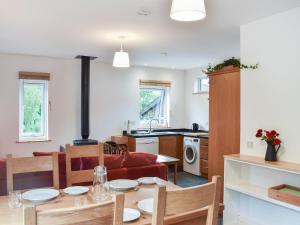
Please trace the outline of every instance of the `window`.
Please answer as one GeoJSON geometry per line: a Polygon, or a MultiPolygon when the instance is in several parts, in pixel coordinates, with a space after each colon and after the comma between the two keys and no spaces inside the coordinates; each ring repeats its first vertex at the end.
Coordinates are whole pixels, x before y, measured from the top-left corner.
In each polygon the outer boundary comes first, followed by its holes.
{"type": "Polygon", "coordinates": [[[209,78],[205,77],[199,77],[195,80],[194,85],[194,93],[207,93],[209,90],[209,78]]]}
{"type": "Polygon", "coordinates": [[[39,141],[48,140],[48,80],[21,79],[20,80],[20,104],[19,141],[39,141]]]}
{"type": "Polygon", "coordinates": [[[156,124],[160,127],[167,127],[169,124],[169,91],[170,87],[164,83],[163,84],[158,82],[152,83],[148,82],[142,82],[141,80],[140,85],[140,127],[148,127],[151,119],[156,119],[158,122],[152,125],[156,124]]]}

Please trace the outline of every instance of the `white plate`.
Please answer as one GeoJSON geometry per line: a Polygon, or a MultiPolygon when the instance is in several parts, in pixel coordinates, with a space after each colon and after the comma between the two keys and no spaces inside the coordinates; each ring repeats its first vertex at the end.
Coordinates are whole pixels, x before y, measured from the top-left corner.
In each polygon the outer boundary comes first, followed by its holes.
{"type": "Polygon", "coordinates": [[[71,195],[81,195],[86,193],[90,190],[89,189],[88,187],[78,186],[74,186],[66,188],[62,191],[64,191],[64,193],[71,195]]]}
{"type": "Polygon", "coordinates": [[[135,209],[128,208],[124,208],[123,218],[123,222],[130,222],[138,219],[138,217],[139,219],[141,215],[139,211],[135,209]]]}
{"type": "Polygon", "coordinates": [[[141,177],[143,178],[139,178],[138,181],[140,184],[150,185],[152,184],[156,184],[156,179],[158,178],[154,177],[141,177]]]}
{"type": "Polygon", "coordinates": [[[122,179],[118,179],[120,180],[114,180],[109,182],[109,187],[114,190],[119,191],[124,191],[128,190],[133,189],[138,186],[138,182],[134,180],[122,179]]]}
{"type": "Polygon", "coordinates": [[[149,198],[147,199],[146,199],[139,201],[137,206],[138,206],[139,209],[143,212],[148,214],[152,214],[153,212],[153,208],[154,200],[153,198],[149,198]]]}
{"type": "Polygon", "coordinates": [[[36,190],[31,190],[26,192],[22,194],[22,198],[29,201],[37,203],[46,202],[51,200],[59,196],[59,191],[54,189],[34,189],[36,190]]]}

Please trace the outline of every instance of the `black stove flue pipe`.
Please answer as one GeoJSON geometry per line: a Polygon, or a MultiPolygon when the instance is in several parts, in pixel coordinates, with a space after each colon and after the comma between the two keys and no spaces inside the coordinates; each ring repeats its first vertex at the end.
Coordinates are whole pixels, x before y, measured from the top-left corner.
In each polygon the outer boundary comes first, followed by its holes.
{"type": "Polygon", "coordinates": [[[86,56],[82,56],[81,59],[81,134],[83,139],[85,139],[85,140],[89,138],[89,119],[90,99],[90,57],[86,56]]]}
{"type": "Polygon", "coordinates": [[[75,58],[81,59],[81,133],[82,139],[80,140],[74,140],[74,145],[90,145],[97,144],[97,141],[88,139],[90,134],[89,124],[90,124],[89,118],[90,114],[89,110],[90,108],[90,61],[96,58],[97,57],[84,56],[80,55],[75,58]]]}

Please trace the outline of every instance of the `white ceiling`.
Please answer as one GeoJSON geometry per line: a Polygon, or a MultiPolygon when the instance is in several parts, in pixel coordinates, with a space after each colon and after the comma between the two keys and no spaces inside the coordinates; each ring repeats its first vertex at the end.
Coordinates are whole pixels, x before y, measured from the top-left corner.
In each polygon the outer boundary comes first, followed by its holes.
{"type": "Polygon", "coordinates": [[[130,52],[132,64],[181,69],[186,69],[200,66],[209,62],[233,56],[239,56],[239,26],[257,19],[300,6],[300,0],[206,0],[207,10],[207,17],[203,21],[187,23],[177,22],[170,19],[169,14],[172,0],[0,0],[0,52],[72,58],[79,54],[95,56],[99,57],[101,61],[111,63],[113,58],[113,52],[119,50],[118,34],[126,33],[125,49],[130,52]],[[146,17],[137,15],[137,12],[142,9],[149,10],[152,14],[146,17]],[[167,52],[168,56],[163,56],[160,52],[167,52]]]}

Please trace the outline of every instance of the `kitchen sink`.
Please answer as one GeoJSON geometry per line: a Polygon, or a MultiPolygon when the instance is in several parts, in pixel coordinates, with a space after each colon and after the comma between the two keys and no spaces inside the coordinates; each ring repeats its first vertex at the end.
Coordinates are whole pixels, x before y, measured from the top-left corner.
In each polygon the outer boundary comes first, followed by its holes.
{"type": "Polygon", "coordinates": [[[156,130],[153,132],[149,133],[148,131],[144,130],[139,130],[141,131],[136,131],[136,133],[131,134],[132,136],[139,137],[145,137],[162,136],[180,135],[188,136],[199,137],[204,136],[202,137],[207,137],[208,135],[208,133],[206,132],[199,132],[195,133],[191,132],[187,132],[169,131],[160,131],[156,130]]]}

